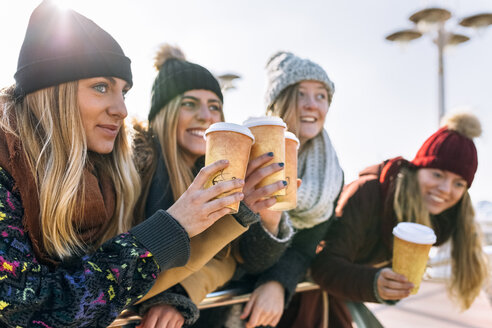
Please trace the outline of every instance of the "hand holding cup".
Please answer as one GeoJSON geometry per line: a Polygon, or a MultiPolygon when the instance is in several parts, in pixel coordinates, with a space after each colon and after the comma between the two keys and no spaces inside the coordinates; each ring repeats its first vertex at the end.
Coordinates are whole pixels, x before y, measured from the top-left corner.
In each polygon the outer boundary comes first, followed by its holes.
{"type": "Polygon", "coordinates": [[[399,300],[409,296],[411,291],[414,287],[414,285],[408,281],[405,276],[394,272],[394,271],[389,268],[383,268],[380,273],[377,280],[377,288],[379,296],[384,300],[399,300]]]}
{"type": "MultiPolygon", "coordinates": [[[[217,172],[213,175],[209,177],[204,188],[210,188],[223,182],[238,179],[243,180],[245,177],[250,154],[251,147],[255,140],[254,136],[249,129],[243,126],[231,123],[221,122],[211,125],[205,132],[206,145],[205,164],[207,165],[218,160],[227,160],[231,164],[226,168],[217,172]]],[[[217,195],[218,198],[225,197],[234,192],[242,192],[242,186],[236,190],[231,190],[222,194],[217,195]]],[[[237,213],[239,206],[239,202],[228,205],[232,213],[237,213]]]]}
{"type": "Polygon", "coordinates": [[[296,135],[286,130],[285,135],[285,174],[287,183],[284,196],[280,195],[276,197],[277,201],[269,210],[281,211],[285,211],[293,209],[297,207],[297,190],[301,184],[297,183],[297,159],[300,142],[296,135]]]}
{"type": "Polygon", "coordinates": [[[190,186],[172,206],[167,210],[183,227],[187,231],[190,238],[204,231],[220,218],[227,214],[231,213],[229,206],[242,200],[244,196],[242,192],[235,192],[217,200],[218,195],[242,188],[245,180],[237,179],[221,182],[209,188],[205,188],[205,184],[215,175],[226,168],[230,163],[226,160],[220,160],[202,168],[190,186]]]}
{"type": "Polygon", "coordinates": [[[394,239],[393,250],[393,271],[406,277],[414,286],[410,294],[416,294],[419,288],[427,264],[429,252],[432,246],[436,241],[436,235],[432,229],[426,226],[420,224],[409,222],[400,222],[393,230],[394,239]]]}
{"type": "MultiPolygon", "coordinates": [[[[265,116],[261,117],[252,117],[243,122],[243,126],[248,127],[255,137],[255,143],[251,149],[251,158],[255,158],[259,157],[263,154],[271,152],[273,153],[273,161],[277,163],[285,163],[285,134],[286,125],[281,118],[272,116],[265,116]]],[[[281,170],[265,177],[265,178],[258,182],[257,187],[267,186],[279,181],[285,181],[285,170],[281,170]]],[[[282,188],[274,192],[272,195],[285,195],[286,191],[282,188]]],[[[268,166],[266,162],[263,166],[268,166]]]]}
{"type": "Polygon", "coordinates": [[[276,202],[276,198],[272,195],[277,191],[285,188],[287,183],[282,180],[277,181],[265,186],[259,186],[260,181],[284,169],[284,163],[278,163],[276,162],[266,165],[267,163],[272,161],[274,157],[274,152],[269,152],[251,160],[248,165],[243,192],[245,196],[243,201],[253,212],[258,213],[264,209],[271,207],[276,202]]]}

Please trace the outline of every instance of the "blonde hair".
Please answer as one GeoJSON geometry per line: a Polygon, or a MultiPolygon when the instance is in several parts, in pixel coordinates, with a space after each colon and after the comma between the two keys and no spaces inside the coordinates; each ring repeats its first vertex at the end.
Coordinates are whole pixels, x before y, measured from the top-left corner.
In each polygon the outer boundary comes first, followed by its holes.
{"type": "MultiPolygon", "coordinates": [[[[458,204],[456,226],[452,237],[452,249],[451,253],[452,267],[452,277],[448,289],[451,296],[458,301],[462,309],[468,309],[478,295],[488,276],[489,269],[486,256],[483,250],[482,240],[477,222],[474,220],[475,215],[471,200],[467,190],[458,204]]],[[[394,201],[393,205],[397,218],[398,222],[406,221],[419,223],[432,227],[429,213],[423,201],[417,177],[417,170],[402,169],[397,178],[394,201]]]]}
{"type": "Polygon", "coordinates": [[[489,266],[486,255],[483,251],[483,241],[480,228],[475,220],[475,214],[469,193],[466,191],[462,198],[458,213],[457,226],[453,236],[453,240],[451,253],[452,257],[452,269],[453,277],[450,287],[451,296],[459,300],[463,309],[468,309],[479,294],[482,286],[487,280],[489,276],[489,266]]]}
{"type": "MultiPolygon", "coordinates": [[[[77,100],[78,82],[74,81],[43,89],[26,95],[21,103],[15,103],[12,93],[12,88],[2,92],[3,113],[0,126],[19,137],[38,190],[42,236],[46,252],[50,255],[63,259],[86,252],[88,248],[77,234],[78,228],[72,218],[81,216],[85,201],[85,191],[84,170],[88,164],[87,143],[77,100]],[[18,123],[16,132],[8,119],[13,111],[18,123]]],[[[140,188],[140,181],[136,170],[131,159],[131,151],[124,124],[115,140],[113,151],[107,155],[96,155],[93,163],[100,173],[109,176],[114,185],[116,199],[115,210],[105,233],[93,246],[98,246],[118,233],[125,232],[131,227],[132,213],[140,188]]]]}
{"type": "Polygon", "coordinates": [[[300,124],[299,113],[297,109],[298,98],[299,88],[299,83],[296,83],[285,88],[279,95],[276,99],[267,109],[267,115],[276,116],[282,118],[287,125],[288,130],[298,136],[299,126],[300,124]]]}
{"type": "MultiPolygon", "coordinates": [[[[179,95],[164,106],[150,123],[151,130],[152,134],[156,135],[159,142],[163,156],[164,162],[169,173],[169,178],[170,184],[173,194],[174,200],[177,200],[187,189],[194,180],[193,168],[183,164],[186,163],[184,152],[178,145],[177,136],[177,130],[180,108],[183,95],[179,95]]],[[[151,179],[150,179],[144,189],[147,193],[150,187],[151,179]]],[[[221,119],[224,120],[223,111],[221,111],[221,119]]]]}
{"type": "Polygon", "coordinates": [[[193,180],[193,176],[192,167],[182,164],[186,162],[183,152],[179,151],[179,146],[177,140],[177,128],[179,116],[179,112],[181,107],[182,95],[179,95],[169,102],[155,117],[150,123],[152,133],[156,135],[160,144],[161,149],[163,156],[164,162],[169,173],[169,178],[171,189],[173,193],[174,200],[177,200],[186,190],[193,180]]]}
{"type": "Polygon", "coordinates": [[[422,199],[419,183],[417,177],[417,171],[410,170],[403,167],[398,174],[396,182],[395,191],[394,202],[393,206],[398,222],[412,222],[421,224],[432,227],[429,211],[422,199]]]}

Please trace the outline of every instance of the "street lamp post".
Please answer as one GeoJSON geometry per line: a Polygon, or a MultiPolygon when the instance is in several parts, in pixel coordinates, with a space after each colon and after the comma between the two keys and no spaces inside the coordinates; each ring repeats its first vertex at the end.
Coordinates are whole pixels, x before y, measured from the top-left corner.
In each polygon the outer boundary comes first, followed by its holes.
{"type": "Polygon", "coordinates": [[[217,76],[222,92],[224,92],[230,89],[235,89],[236,87],[233,82],[234,80],[242,78],[238,75],[233,73],[226,73],[217,76]]]}
{"type": "MultiPolygon", "coordinates": [[[[391,34],[386,37],[386,40],[400,42],[409,42],[419,38],[425,33],[435,31],[436,35],[433,41],[436,45],[438,49],[438,125],[446,112],[445,108],[444,50],[447,46],[456,45],[466,42],[471,38],[464,35],[453,33],[446,29],[445,25],[452,15],[448,10],[440,8],[428,8],[417,12],[410,16],[409,20],[414,23],[413,29],[402,30],[391,34]]],[[[464,27],[470,27],[478,29],[484,28],[492,24],[492,14],[485,13],[468,17],[461,20],[459,24],[464,27]]]]}

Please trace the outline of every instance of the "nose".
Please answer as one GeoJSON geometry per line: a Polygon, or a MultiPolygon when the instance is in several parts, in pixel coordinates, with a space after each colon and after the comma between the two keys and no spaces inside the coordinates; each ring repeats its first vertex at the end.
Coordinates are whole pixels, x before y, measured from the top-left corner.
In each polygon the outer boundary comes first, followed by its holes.
{"type": "Polygon", "coordinates": [[[318,106],[318,104],[316,100],[314,95],[310,94],[307,94],[304,99],[304,103],[303,104],[304,108],[309,109],[316,109],[318,106]]]}
{"type": "Polygon", "coordinates": [[[442,179],[441,183],[439,185],[439,190],[444,193],[450,193],[452,188],[452,179],[450,178],[445,178],[447,179],[442,179]]]}
{"type": "Polygon", "coordinates": [[[200,106],[199,110],[197,113],[197,118],[202,121],[209,121],[212,119],[212,115],[211,112],[206,103],[201,103],[200,106]]]}
{"type": "Polygon", "coordinates": [[[123,119],[127,117],[128,113],[127,109],[123,95],[116,97],[115,98],[112,104],[109,108],[109,115],[119,117],[117,118],[123,119]]]}

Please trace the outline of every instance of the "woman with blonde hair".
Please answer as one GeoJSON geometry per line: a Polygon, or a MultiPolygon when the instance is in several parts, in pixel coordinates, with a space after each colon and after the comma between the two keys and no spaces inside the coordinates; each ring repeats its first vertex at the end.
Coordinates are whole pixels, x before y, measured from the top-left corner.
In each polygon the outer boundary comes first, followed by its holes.
{"type": "Polygon", "coordinates": [[[295,232],[292,242],[276,263],[269,268],[256,275],[243,278],[255,287],[249,301],[242,310],[234,309],[226,320],[225,327],[237,327],[276,326],[281,318],[285,307],[290,301],[297,285],[305,276],[308,268],[315,255],[316,248],[333,218],[336,201],[343,185],[343,170],[339,164],[336,152],[324,127],[335,89],[334,84],[320,65],[312,61],[289,52],[278,52],[271,56],[266,65],[268,82],[266,94],[267,114],[280,117],[287,123],[288,130],[296,134],[300,142],[298,161],[298,177],[303,181],[297,191],[298,199],[296,208],[285,212],[280,212],[292,222],[295,232]],[[234,312],[241,314],[242,323],[234,312]]]}
{"type": "Polygon", "coordinates": [[[474,211],[468,191],[472,184],[477,167],[477,152],[472,139],[481,135],[480,122],[473,114],[461,113],[449,117],[444,126],[426,140],[411,162],[399,157],[368,168],[361,172],[358,179],[345,188],[336,209],[337,218],[324,239],[325,246],[312,265],[312,277],[329,295],[329,324],[338,327],[352,327],[351,316],[345,305],[344,301],[393,303],[408,296],[413,286],[404,276],[396,273],[389,267],[392,257],[392,229],[399,222],[416,222],[433,228],[437,237],[436,247],[450,240],[452,247],[451,254],[452,274],[449,286],[450,293],[463,309],[469,308],[484,284],[489,272],[477,223],[474,219],[474,211]],[[387,263],[381,267],[374,264],[387,263]]]}
{"type": "Polygon", "coordinates": [[[166,211],[159,209],[147,220],[131,229],[133,218],[133,209],[140,190],[139,177],[132,160],[124,120],[127,114],[124,97],[133,84],[130,62],[119,45],[111,36],[92,21],[72,10],[59,10],[51,1],[43,1],[32,13],[20,53],[14,86],[0,90],[0,210],[2,287],[0,293],[0,320],[2,326],[31,327],[106,327],[124,309],[141,298],[151,288],[159,272],[187,263],[190,250],[189,238],[197,235],[230,210],[225,206],[241,199],[241,193],[218,201],[214,197],[227,190],[241,186],[241,181],[219,184],[206,191],[202,190],[205,181],[228,164],[215,163],[204,169],[178,201],[166,211]]]}
{"type": "MultiPolygon", "coordinates": [[[[265,177],[284,168],[282,163],[273,163],[263,168],[259,167],[270,161],[273,154],[265,154],[249,162],[243,191],[244,198],[240,205],[238,213],[226,216],[200,235],[201,240],[192,239],[191,258],[184,268],[172,269],[163,274],[137,310],[144,317],[141,327],[190,325],[196,320],[198,313],[196,306],[210,293],[231,279],[237,266],[251,272],[258,272],[273,264],[285,248],[293,230],[280,216],[268,216],[265,209],[275,203],[275,198],[267,196],[286,187],[283,180],[261,188],[254,187],[265,177]],[[161,283],[172,278],[180,283],[162,292],[162,287],[171,287],[161,283]],[[233,244],[228,244],[236,238],[240,238],[233,244]]],[[[145,218],[156,209],[170,207],[183,193],[204,164],[206,144],[203,133],[214,123],[224,121],[223,96],[218,81],[206,68],[188,61],[179,48],[165,44],[158,51],[155,63],[158,73],[153,86],[148,128],[137,123],[136,128],[138,132],[135,138],[135,160],[143,181],[143,190],[137,217],[145,218]]]]}

